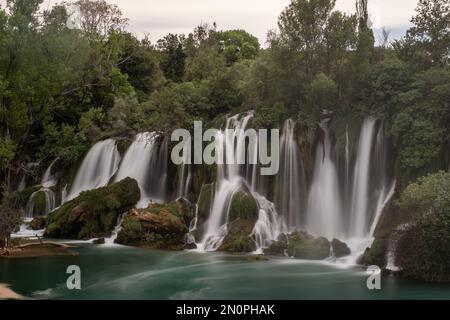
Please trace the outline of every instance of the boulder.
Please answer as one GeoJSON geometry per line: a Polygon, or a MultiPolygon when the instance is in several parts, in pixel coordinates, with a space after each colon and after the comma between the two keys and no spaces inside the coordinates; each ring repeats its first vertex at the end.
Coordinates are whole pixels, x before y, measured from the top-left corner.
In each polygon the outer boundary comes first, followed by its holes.
{"type": "Polygon", "coordinates": [[[46,218],[44,217],[35,217],[30,223],[29,227],[33,230],[40,230],[45,229],[46,223],[46,218]]]}
{"type": "Polygon", "coordinates": [[[134,207],[140,199],[140,190],[136,181],[130,177],[109,186],[81,193],[79,197],[66,203],[56,210],[47,216],[47,228],[45,234],[46,237],[54,238],[77,239],[81,239],[85,240],[110,236],[116,225],[119,216],[134,207]]]}
{"type": "Polygon", "coordinates": [[[218,250],[220,251],[236,253],[247,253],[252,252],[256,250],[256,245],[254,240],[252,236],[251,236],[256,220],[242,219],[239,218],[229,223],[228,228],[228,232],[218,250]]]}
{"type": "Polygon", "coordinates": [[[282,234],[278,237],[278,240],[272,243],[268,248],[264,249],[264,254],[266,255],[279,256],[285,256],[289,254],[287,254],[288,244],[288,235],[282,234]]]}
{"type": "Polygon", "coordinates": [[[188,225],[189,218],[192,214],[192,208],[186,204],[188,202],[178,200],[167,204],[151,204],[147,209],[131,209],[127,214],[123,222],[122,228],[117,237],[116,243],[127,245],[158,249],[180,250],[183,249],[185,236],[189,230],[188,225]]]}
{"type": "Polygon", "coordinates": [[[322,237],[316,238],[305,232],[296,231],[287,235],[281,235],[277,241],[273,243],[270,247],[264,250],[264,254],[269,255],[276,255],[280,256],[287,255],[298,259],[315,260],[322,260],[328,258],[330,255],[331,244],[327,239],[322,237]]]}
{"type": "Polygon", "coordinates": [[[339,258],[350,255],[351,253],[351,251],[349,247],[344,243],[337,239],[333,239],[331,243],[331,245],[333,249],[334,256],[337,258],[339,258]]]}

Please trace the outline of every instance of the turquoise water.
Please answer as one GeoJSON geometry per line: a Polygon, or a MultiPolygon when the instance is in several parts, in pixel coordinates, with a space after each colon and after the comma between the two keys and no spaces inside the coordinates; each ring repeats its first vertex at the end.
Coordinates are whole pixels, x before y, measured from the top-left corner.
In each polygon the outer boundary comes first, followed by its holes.
{"type": "Polygon", "coordinates": [[[324,262],[315,263],[284,258],[272,258],[267,261],[253,261],[249,256],[235,256],[219,253],[177,252],[154,251],[136,248],[82,245],[71,250],[79,253],[79,256],[42,258],[19,260],[0,260],[0,283],[8,283],[14,291],[26,296],[37,299],[450,299],[450,286],[433,285],[389,276],[381,278],[382,289],[377,291],[367,290],[366,281],[368,276],[363,268],[338,266],[324,262]],[[67,275],[66,270],[69,265],[78,265],[81,269],[82,290],[69,291],[66,286],[67,275]]]}

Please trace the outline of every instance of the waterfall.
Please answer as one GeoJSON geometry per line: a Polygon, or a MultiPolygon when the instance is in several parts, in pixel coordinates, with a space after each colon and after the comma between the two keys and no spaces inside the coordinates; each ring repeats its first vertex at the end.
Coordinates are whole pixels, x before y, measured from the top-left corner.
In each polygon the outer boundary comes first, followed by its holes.
{"type": "Polygon", "coordinates": [[[293,120],[289,119],[285,121],[283,128],[280,145],[280,169],[276,178],[275,191],[275,202],[278,213],[284,217],[284,220],[289,230],[293,230],[301,228],[301,217],[304,206],[306,190],[303,164],[300,155],[300,151],[294,137],[295,124],[293,120]]]}
{"type": "Polygon", "coordinates": [[[52,162],[46,170],[41,180],[40,184],[41,188],[37,191],[31,194],[29,199],[25,208],[25,217],[29,218],[33,218],[35,216],[45,216],[56,208],[56,197],[54,192],[51,188],[55,186],[58,182],[56,176],[52,172],[54,164],[58,161],[58,158],[52,162]],[[45,203],[45,207],[43,212],[38,210],[37,206],[36,199],[39,194],[43,194],[45,203]]]}
{"type": "MultiPolygon", "coordinates": [[[[177,198],[187,198],[192,177],[192,170],[191,165],[187,164],[188,162],[188,158],[187,158],[190,153],[189,151],[187,154],[183,155],[184,157],[184,161],[182,165],[181,166],[178,178],[177,189],[177,198]]],[[[190,149],[190,144],[189,147],[190,149]]]]}
{"type": "Polygon", "coordinates": [[[343,237],[342,207],[340,198],[338,177],[336,167],[331,156],[332,149],[328,124],[330,119],[322,119],[319,125],[320,129],[323,134],[323,139],[317,146],[312,184],[310,188],[308,202],[306,227],[309,232],[315,235],[327,237],[331,240],[334,237],[343,237]]]}
{"type": "Polygon", "coordinates": [[[26,176],[24,175],[21,180],[18,187],[17,191],[21,192],[22,191],[26,188],[26,176]]]}
{"type": "Polygon", "coordinates": [[[46,188],[42,188],[31,195],[27,203],[25,210],[25,218],[32,218],[36,216],[44,216],[53,211],[56,207],[56,200],[55,193],[50,189],[46,188]],[[41,193],[43,193],[45,200],[45,208],[43,212],[38,210],[36,201],[37,196],[41,193]]]}
{"type": "Polygon", "coordinates": [[[165,198],[167,179],[167,138],[158,150],[158,140],[159,136],[153,132],[140,133],[135,137],[134,141],[128,149],[116,174],[115,181],[119,181],[129,177],[135,179],[138,183],[141,193],[141,198],[137,206],[139,208],[146,208],[150,202],[163,202],[165,198]]]}
{"type": "Polygon", "coordinates": [[[187,152],[183,156],[183,162],[180,166],[178,170],[178,176],[177,189],[176,194],[177,198],[184,198],[186,199],[188,195],[192,177],[192,168],[189,157],[191,157],[192,147],[189,142],[187,145],[187,152]]]}
{"type": "Polygon", "coordinates": [[[93,146],[85,157],[78,171],[66,200],[71,200],[77,197],[81,192],[99,188],[107,185],[117,170],[120,162],[120,155],[117,149],[116,141],[112,139],[108,139],[97,143],[93,146]]]}
{"type": "Polygon", "coordinates": [[[369,185],[371,157],[372,144],[375,125],[375,119],[366,119],[363,124],[359,140],[357,158],[355,168],[353,186],[351,208],[350,235],[357,238],[362,238],[367,234],[369,226],[368,224],[369,210],[369,185]]]}
{"type": "Polygon", "coordinates": [[[105,238],[105,243],[103,243],[107,246],[114,246],[115,244],[116,238],[117,240],[118,235],[122,229],[122,225],[125,215],[125,214],[119,216],[116,227],[114,229],[112,232],[111,236],[109,238],[105,238]]]}
{"type": "Polygon", "coordinates": [[[256,245],[256,254],[263,254],[263,249],[269,247],[273,241],[278,239],[279,235],[287,232],[286,225],[281,223],[277,212],[273,203],[269,201],[263,196],[253,193],[254,196],[259,206],[259,216],[253,230],[252,235],[255,239],[256,245]]]}
{"type": "Polygon", "coordinates": [[[219,160],[217,167],[217,179],[215,195],[213,200],[211,212],[206,224],[206,231],[202,239],[197,245],[200,250],[213,251],[218,249],[222,243],[228,231],[229,211],[233,197],[239,191],[248,191],[255,199],[259,208],[259,218],[254,227],[253,234],[256,240],[256,244],[258,248],[266,247],[271,240],[275,240],[277,236],[277,231],[275,230],[279,228],[278,215],[273,204],[264,197],[256,192],[258,188],[256,178],[254,181],[256,165],[238,164],[240,159],[248,159],[245,157],[246,147],[246,140],[245,131],[253,114],[249,113],[239,120],[239,114],[228,118],[226,122],[225,131],[219,131],[215,137],[216,149],[216,155],[219,160]],[[228,133],[227,129],[236,129],[228,133]],[[251,177],[246,179],[247,175],[251,177]],[[246,174],[251,171],[250,175],[246,174]]]}

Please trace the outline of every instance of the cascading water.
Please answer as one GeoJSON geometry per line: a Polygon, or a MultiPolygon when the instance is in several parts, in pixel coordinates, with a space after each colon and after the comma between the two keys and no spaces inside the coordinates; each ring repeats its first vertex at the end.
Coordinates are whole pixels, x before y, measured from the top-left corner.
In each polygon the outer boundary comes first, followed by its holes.
{"type": "Polygon", "coordinates": [[[116,141],[112,139],[107,139],[96,144],[92,147],[84,159],[81,166],[78,171],[69,193],[66,199],[67,201],[76,198],[81,192],[99,188],[107,185],[118,169],[121,158],[117,148],[116,141]]]}
{"type": "Polygon", "coordinates": [[[245,155],[246,151],[246,138],[245,131],[253,114],[248,114],[241,119],[236,115],[227,119],[225,131],[219,131],[215,137],[216,149],[216,156],[219,161],[217,168],[217,179],[215,196],[213,202],[210,216],[206,224],[206,231],[201,241],[197,245],[198,249],[208,251],[213,251],[219,248],[228,231],[229,213],[230,206],[233,198],[236,193],[244,190],[252,195],[255,199],[259,208],[259,218],[254,228],[253,233],[258,250],[269,245],[271,241],[276,239],[278,235],[278,229],[280,229],[279,218],[274,205],[263,196],[257,193],[258,188],[256,180],[249,181],[245,178],[248,172],[252,172],[251,177],[255,177],[254,171],[257,165],[239,164],[239,159],[246,159],[245,155]],[[235,129],[228,132],[227,129],[235,129]],[[252,169],[248,170],[250,165],[252,169]]]}
{"type": "Polygon", "coordinates": [[[323,236],[331,239],[334,237],[343,237],[342,208],[339,191],[339,185],[336,167],[331,156],[332,149],[328,125],[331,118],[326,118],[321,120],[319,126],[323,134],[323,138],[317,147],[312,184],[310,188],[308,202],[306,227],[309,232],[318,236],[323,236]]]}
{"type": "Polygon", "coordinates": [[[387,141],[385,135],[386,128],[384,122],[379,121],[378,130],[376,133],[376,121],[372,119],[366,119],[363,124],[361,131],[357,157],[357,163],[355,167],[352,197],[352,206],[350,226],[347,238],[348,245],[352,248],[354,260],[364,252],[365,248],[370,247],[373,243],[375,231],[384,209],[395,194],[396,181],[388,178],[387,161],[388,152],[387,141]]]}
{"type": "Polygon", "coordinates": [[[184,162],[181,166],[178,179],[177,190],[177,198],[187,198],[191,181],[192,175],[191,165],[187,164],[188,162],[187,155],[184,155],[184,162]]]}
{"type": "Polygon", "coordinates": [[[127,151],[116,174],[115,181],[119,181],[129,177],[135,179],[138,183],[141,193],[141,198],[137,206],[139,208],[146,208],[150,202],[163,202],[165,199],[167,172],[167,140],[165,140],[159,149],[158,140],[159,136],[155,133],[146,132],[139,134],[135,137],[134,141],[127,151]]]}
{"type": "Polygon", "coordinates": [[[278,213],[283,216],[285,224],[289,230],[301,229],[301,216],[305,206],[305,200],[306,188],[303,164],[300,155],[300,151],[294,136],[295,124],[293,120],[289,119],[284,122],[280,145],[280,169],[276,179],[275,198],[275,202],[278,213]]]}
{"type": "Polygon", "coordinates": [[[53,166],[59,159],[55,159],[50,165],[45,172],[41,180],[40,184],[41,188],[37,191],[32,194],[29,199],[25,209],[25,217],[30,218],[37,216],[45,216],[56,208],[56,197],[54,192],[51,188],[55,186],[58,182],[56,176],[52,172],[53,166]],[[44,197],[45,205],[44,211],[41,211],[41,208],[37,208],[37,198],[40,194],[44,197]]]}
{"type": "Polygon", "coordinates": [[[111,236],[109,238],[105,238],[105,246],[114,246],[115,244],[116,238],[117,240],[118,235],[122,229],[122,225],[125,215],[121,215],[118,219],[116,226],[112,232],[111,236]]]}
{"type": "Polygon", "coordinates": [[[375,119],[366,119],[363,124],[359,140],[357,161],[355,167],[352,196],[350,227],[349,233],[352,237],[361,238],[367,235],[368,229],[370,226],[368,225],[369,211],[369,177],[370,167],[373,136],[375,129],[375,119]]]}

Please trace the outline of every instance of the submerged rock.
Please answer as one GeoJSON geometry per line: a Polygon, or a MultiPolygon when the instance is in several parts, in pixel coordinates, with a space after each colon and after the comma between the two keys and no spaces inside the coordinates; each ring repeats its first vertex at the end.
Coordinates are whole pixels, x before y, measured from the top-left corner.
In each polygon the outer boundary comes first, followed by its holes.
{"type": "Polygon", "coordinates": [[[78,239],[88,239],[106,237],[110,235],[116,225],[119,216],[136,205],[140,197],[140,191],[137,182],[133,179],[127,178],[109,186],[81,193],[80,196],[66,203],[56,210],[47,216],[47,228],[45,234],[46,237],[55,238],[78,239]]]}
{"type": "Polygon", "coordinates": [[[256,245],[254,240],[251,236],[256,220],[242,219],[238,219],[228,224],[228,232],[218,250],[221,251],[236,253],[247,253],[252,252],[256,250],[256,245]]]}
{"type": "Polygon", "coordinates": [[[122,229],[119,233],[116,242],[120,244],[158,249],[183,250],[185,236],[188,231],[188,223],[189,219],[192,215],[192,209],[186,201],[179,200],[166,204],[151,204],[147,209],[131,209],[124,219],[122,229]]]}

